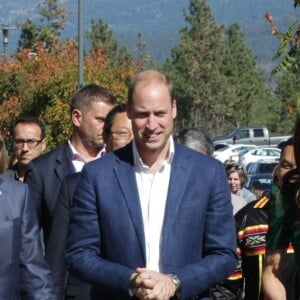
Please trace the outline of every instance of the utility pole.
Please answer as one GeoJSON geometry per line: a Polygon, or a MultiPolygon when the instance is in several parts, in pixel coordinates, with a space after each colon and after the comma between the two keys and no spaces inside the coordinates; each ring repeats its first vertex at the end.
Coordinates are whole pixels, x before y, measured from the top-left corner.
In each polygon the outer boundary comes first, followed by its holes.
{"type": "Polygon", "coordinates": [[[83,0],[78,0],[78,46],[78,88],[80,88],[84,85],[83,74],[83,0]]]}

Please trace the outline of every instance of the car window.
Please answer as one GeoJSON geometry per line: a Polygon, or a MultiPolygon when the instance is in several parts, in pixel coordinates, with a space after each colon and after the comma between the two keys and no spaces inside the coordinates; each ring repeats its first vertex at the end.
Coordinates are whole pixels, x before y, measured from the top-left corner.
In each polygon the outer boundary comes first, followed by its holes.
{"type": "Polygon", "coordinates": [[[238,133],[237,137],[240,138],[248,138],[249,136],[249,131],[247,130],[242,130],[238,133]]]}
{"type": "Polygon", "coordinates": [[[221,148],[220,148],[217,150],[215,151],[222,152],[226,150],[229,149],[229,146],[225,146],[221,148]]]}
{"type": "Polygon", "coordinates": [[[255,172],[255,168],[256,168],[255,164],[250,164],[250,167],[249,165],[247,172],[248,170],[249,175],[251,173],[253,173],[255,172]]]}
{"type": "Polygon", "coordinates": [[[259,168],[259,172],[262,173],[272,173],[277,164],[260,164],[259,168]]]}
{"type": "Polygon", "coordinates": [[[255,188],[261,188],[261,189],[266,191],[271,189],[272,181],[273,181],[272,178],[250,178],[246,186],[250,189],[255,188]]]}
{"type": "Polygon", "coordinates": [[[264,137],[264,134],[263,129],[255,129],[253,130],[254,134],[254,137],[264,137]]]}
{"type": "Polygon", "coordinates": [[[272,156],[280,156],[280,151],[274,150],[275,149],[270,149],[269,151],[269,155],[272,156]]]}

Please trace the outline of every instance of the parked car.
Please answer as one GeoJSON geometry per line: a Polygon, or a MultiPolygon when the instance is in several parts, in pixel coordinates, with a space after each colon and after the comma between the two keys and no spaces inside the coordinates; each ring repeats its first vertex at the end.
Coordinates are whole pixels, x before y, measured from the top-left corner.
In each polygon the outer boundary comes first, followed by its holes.
{"type": "Polygon", "coordinates": [[[214,152],[213,156],[217,159],[221,161],[222,163],[226,163],[231,161],[238,162],[239,153],[245,149],[254,149],[257,147],[254,145],[246,145],[240,144],[238,145],[228,145],[225,147],[223,147],[215,151],[214,152]]]}
{"type": "Polygon", "coordinates": [[[271,173],[261,173],[259,174],[254,174],[248,177],[248,181],[245,185],[245,187],[253,193],[259,198],[263,196],[263,194],[268,193],[270,192],[273,180],[273,177],[271,173]]]}
{"type": "Polygon", "coordinates": [[[251,144],[259,146],[269,146],[281,148],[291,135],[277,136],[271,136],[267,127],[261,126],[256,127],[240,127],[225,135],[212,137],[212,140],[215,146],[225,143],[232,144],[251,144]]]}
{"type": "Polygon", "coordinates": [[[278,164],[278,161],[274,160],[276,161],[270,160],[271,161],[265,160],[259,160],[259,161],[252,163],[248,164],[247,172],[249,176],[250,175],[262,173],[266,173],[273,174],[273,172],[275,168],[278,164]]]}
{"type": "Polygon", "coordinates": [[[279,160],[281,151],[279,148],[269,147],[262,147],[250,150],[240,157],[240,162],[247,170],[249,165],[250,164],[256,162],[260,160],[270,160],[274,161],[275,160],[279,160]]]}

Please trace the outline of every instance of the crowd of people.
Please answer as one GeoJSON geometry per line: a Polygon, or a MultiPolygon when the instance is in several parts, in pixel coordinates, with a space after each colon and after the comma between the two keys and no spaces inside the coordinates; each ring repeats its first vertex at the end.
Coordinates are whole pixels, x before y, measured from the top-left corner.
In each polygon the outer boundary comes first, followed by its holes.
{"type": "Polygon", "coordinates": [[[15,120],[12,130],[13,152],[9,160],[4,140],[0,137],[0,196],[3,200],[0,212],[0,241],[2,245],[0,257],[0,299],[75,299],[79,300],[108,299],[154,299],[158,300],[175,299],[277,299],[300,300],[299,270],[300,266],[300,179],[296,149],[300,148],[300,122],[296,123],[294,136],[282,149],[280,161],[274,173],[273,186],[271,192],[258,197],[245,188],[248,172],[238,164],[224,166],[213,158],[214,145],[203,128],[190,128],[173,134],[177,109],[173,83],[164,73],[154,70],[145,70],[133,77],[128,86],[128,98],[125,104],[117,104],[117,99],[109,89],[95,84],[87,84],[76,92],[70,102],[72,133],[65,143],[47,153],[44,123],[34,117],[20,117],[15,120]]]}

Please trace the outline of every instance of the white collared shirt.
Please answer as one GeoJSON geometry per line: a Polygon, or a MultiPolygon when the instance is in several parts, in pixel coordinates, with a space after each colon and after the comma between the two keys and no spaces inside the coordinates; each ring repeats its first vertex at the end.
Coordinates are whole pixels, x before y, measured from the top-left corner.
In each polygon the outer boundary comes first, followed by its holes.
{"type": "Polygon", "coordinates": [[[169,184],[171,171],[171,165],[174,154],[174,142],[172,137],[170,137],[170,144],[168,157],[163,163],[155,174],[153,174],[148,166],[143,163],[136,147],[135,141],[133,141],[133,150],[135,169],[135,173],[139,195],[143,219],[145,239],[146,255],[146,267],[151,270],[156,271],[160,271],[160,245],[167,198],[169,184]]]}
{"type": "MultiPolygon", "coordinates": [[[[84,158],[80,154],[71,143],[70,138],[68,141],[69,146],[71,150],[72,155],[71,160],[75,170],[75,172],[81,172],[86,162],[84,158]]],[[[99,151],[99,153],[95,156],[94,160],[103,156],[105,152],[105,148],[99,151]]]]}

